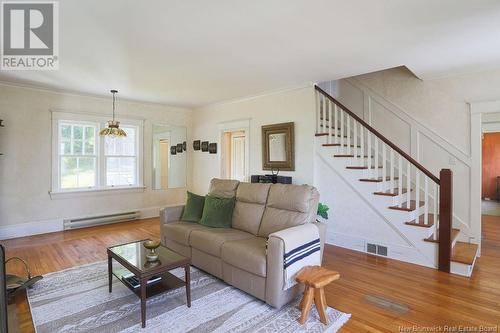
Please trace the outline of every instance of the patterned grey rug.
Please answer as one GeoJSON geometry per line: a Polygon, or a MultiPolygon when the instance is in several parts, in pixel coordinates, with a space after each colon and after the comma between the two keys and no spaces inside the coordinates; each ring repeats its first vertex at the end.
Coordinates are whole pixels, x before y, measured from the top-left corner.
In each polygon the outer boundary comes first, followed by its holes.
{"type": "MultiPolygon", "coordinates": [[[[307,323],[303,326],[297,322],[300,312],[297,307],[298,300],[279,310],[274,309],[263,302],[195,268],[191,269],[192,307],[187,309],[184,287],[147,299],[147,329],[140,329],[140,299],[114,277],[113,293],[108,293],[107,262],[100,262],[92,264],[73,268],[58,272],[48,274],[29,291],[28,296],[35,328],[38,333],[51,332],[180,332],[336,332],[349,319],[350,315],[330,308],[327,312],[329,325],[322,324],[314,307],[307,323]]],[[[183,278],[183,269],[170,271],[175,275],[183,278]]]]}

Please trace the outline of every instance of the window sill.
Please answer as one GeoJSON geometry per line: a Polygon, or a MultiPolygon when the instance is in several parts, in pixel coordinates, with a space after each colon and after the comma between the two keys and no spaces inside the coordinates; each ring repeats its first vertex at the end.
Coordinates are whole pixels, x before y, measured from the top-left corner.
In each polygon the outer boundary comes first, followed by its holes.
{"type": "Polygon", "coordinates": [[[83,197],[88,197],[106,195],[112,195],[122,193],[135,193],[144,192],[146,188],[145,186],[127,186],[125,187],[113,187],[97,189],[81,189],[75,190],[49,191],[50,198],[53,200],[56,199],[70,198],[83,197]]]}

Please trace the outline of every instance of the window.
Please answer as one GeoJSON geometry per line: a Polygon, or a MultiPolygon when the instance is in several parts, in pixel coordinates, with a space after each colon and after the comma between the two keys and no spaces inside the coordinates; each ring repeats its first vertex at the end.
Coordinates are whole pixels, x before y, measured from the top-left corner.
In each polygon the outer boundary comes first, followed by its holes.
{"type": "Polygon", "coordinates": [[[97,170],[96,139],[97,125],[61,122],[59,126],[59,154],[60,176],[60,188],[63,189],[96,187],[97,181],[97,170]]]}
{"type": "Polygon", "coordinates": [[[132,185],[136,184],[136,171],[137,167],[136,148],[136,130],[132,127],[121,127],[127,134],[127,138],[117,138],[105,137],[105,158],[106,180],[106,186],[117,186],[132,185]]]}
{"type": "Polygon", "coordinates": [[[52,193],[133,188],[142,187],[142,121],[121,119],[121,128],[127,133],[127,137],[123,138],[101,137],[98,132],[107,125],[107,118],[75,114],[53,112],[53,170],[52,193]]]}

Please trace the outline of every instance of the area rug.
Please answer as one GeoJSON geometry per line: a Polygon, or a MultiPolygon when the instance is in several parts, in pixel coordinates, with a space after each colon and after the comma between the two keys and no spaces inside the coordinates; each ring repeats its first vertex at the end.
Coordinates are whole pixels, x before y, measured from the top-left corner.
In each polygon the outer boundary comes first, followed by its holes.
{"type": "MultiPolygon", "coordinates": [[[[48,274],[27,293],[35,328],[38,333],[71,332],[228,332],[336,332],[351,316],[331,308],[327,312],[329,325],[322,324],[314,307],[306,324],[302,326],[296,321],[300,314],[297,300],[279,310],[273,308],[261,301],[195,268],[191,268],[192,305],[189,309],[186,305],[185,289],[181,288],[161,294],[147,300],[147,320],[145,329],[141,329],[140,320],[140,299],[114,277],[113,293],[108,293],[107,261],[73,268],[58,272],[48,274]]],[[[174,275],[183,278],[183,268],[171,271],[174,275]]]]}

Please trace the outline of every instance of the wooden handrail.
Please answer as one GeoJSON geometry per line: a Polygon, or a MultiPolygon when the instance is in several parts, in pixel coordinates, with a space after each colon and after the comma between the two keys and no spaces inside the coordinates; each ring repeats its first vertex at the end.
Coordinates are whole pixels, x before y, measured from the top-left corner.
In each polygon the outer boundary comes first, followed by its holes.
{"type": "Polygon", "coordinates": [[[315,89],[325,96],[327,98],[346,112],[360,123],[372,133],[385,143],[402,156],[431,179],[437,184],[440,185],[440,179],[418,162],[393,143],[358,116],[341,103],[334,98],[325,91],[319,87],[315,85],[315,89]]]}

